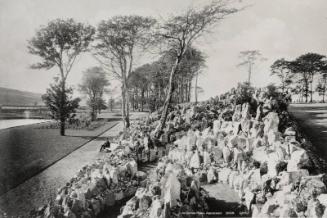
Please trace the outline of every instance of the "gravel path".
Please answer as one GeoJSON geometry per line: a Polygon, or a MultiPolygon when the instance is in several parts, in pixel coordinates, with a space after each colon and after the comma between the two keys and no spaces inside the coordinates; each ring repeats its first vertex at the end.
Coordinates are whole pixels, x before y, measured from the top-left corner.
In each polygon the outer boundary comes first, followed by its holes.
{"type": "Polygon", "coordinates": [[[289,107],[290,113],[294,116],[304,133],[316,148],[320,157],[327,161],[327,149],[326,145],[327,141],[327,104],[294,104],[289,107]]]}

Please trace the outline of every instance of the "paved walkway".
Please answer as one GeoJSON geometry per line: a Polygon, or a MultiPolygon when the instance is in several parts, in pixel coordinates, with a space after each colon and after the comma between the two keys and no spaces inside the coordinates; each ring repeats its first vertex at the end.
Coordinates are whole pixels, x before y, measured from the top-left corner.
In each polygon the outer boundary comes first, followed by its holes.
{"type": "Polygon", "coordinates": [[[16,217],[28,213],[31,209],[40,207],[48,200],[56,196],[57,189],[61,187],[73,177],[82,167],[95,161],[99,156],[99,151],[100,147],[108,136],[116,136],[123,128],[122,122],[119,122],[118,124],[94,140],[81,147],[81,148],[73,152],[63,159],[59,161],[36,176],[28,180],[0,197],[0,209],[8,214],[7,215],[16,217]]]}
{"type": "Polygon", "coordinates": [[[293,116],[294,116],[301,128],[305,134],[316,148],[320,157],[327,161],[327,145],[326,147],[327,141],[327,104],[323,104],[319,103],[320,104],[292,104],[289,108],[289,110],[293,116]]]}

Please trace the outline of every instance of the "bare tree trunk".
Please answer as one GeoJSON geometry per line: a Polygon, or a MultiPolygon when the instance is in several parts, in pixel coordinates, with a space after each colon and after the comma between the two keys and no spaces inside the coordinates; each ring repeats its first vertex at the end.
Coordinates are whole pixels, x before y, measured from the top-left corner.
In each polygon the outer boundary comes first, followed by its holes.
{"type": "Polygon", "coordinates": [[[123,84],[121,90],[122,88],[122,116],[124,127],[125,129],[126,127],[126,121],[125,123],[126,117],[126,108],[125,110],[126,103],[126,99],[125,88],[123,84]]]}
{"type": "Polygon", "coordinates": [[[189,80],[188,89],[188,102],[192,101],[191,100],[191,83],[192,85],[191,80],[189,80]]]}
{"type": "Polygon", "coordinates": [[[197,90],[198,84],[197,86],[198,78],[198,74],[197,72],[196,76],[195,80],[196,78],[195,83],[195,102],[197,105],[198,99],[198,94],[197,90]]]}
{"type": "Polygon", "coordinates": [[[250,61],[249,65],[248,74],[248,84],[250,85],[251,84],[251,80],[252,68],[252,64],[250,61]]]}
{"type": "Polygon", "coordinates": [[[130,126],[129,111],[130,110],[129,105],[130,101],[129,100],[129,96],[127,84],[125,79],[124,83],[125,82],[126,91],[125,95],[126,93],[126,108],[125,106],[126,110],[126,115],[125,120],[126,124],[126,128],[129,128],[130,126]]]}
{"type": "Polygon", "coordinates": [[[144,89],[142,89],[141,94],[141,110],[143,113],[144,109],[144,89]]]}
{"type": "MultiPolygon", "coordinates": [[[[62,78],[61,85],[62,90],[61,91],[60,108],[60,135],[63,136],[65,135],[65,122],[66,120],[64,112],[64,108],[65,94],[65,82],[64,78],[62,78]]],[[[63,75],[63,70],[62,73],[63,75]]]]}
{"type": "Polygon", "coordinates": [[[314,102],[313,101],[313,74],[312,76],[310,86],[310,103],[314,102]]]}
{"type": "Polygon", "coordinates": [[[164,101],[163,109],[160,120],[160,122],[155,131],[154,135],[157,139],[158,138],[161,136],[163,128],[164,128],[168,113],[168,109],[171,102],[173,91],[173,82],[176,71],[179,64],[180,63],[183,52],[181,52],[181,54],[177,56],[177,57],[174,64],[173,65],[170,73],[169,82],[169,87],[165,102],[164,101]]]}

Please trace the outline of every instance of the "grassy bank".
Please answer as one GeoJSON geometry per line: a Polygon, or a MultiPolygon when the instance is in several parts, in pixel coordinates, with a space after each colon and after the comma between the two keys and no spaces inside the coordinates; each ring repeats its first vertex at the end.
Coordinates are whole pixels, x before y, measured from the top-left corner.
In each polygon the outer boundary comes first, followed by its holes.
{"type": "Polygon", "coordinates": [[[49,124],[36,124],[1,130],[0,131],[0,195],[23,182],[34,175],[38,173],[47,167],[76,149],[77,148],[105,131],[115,125],[118,121],[109,119],[109,122],[93,130],[74,130],[68,129],[66,132],[66,136],[59,136],[59,129],[52,129],[42,128],[42,127],[49,124]]]}

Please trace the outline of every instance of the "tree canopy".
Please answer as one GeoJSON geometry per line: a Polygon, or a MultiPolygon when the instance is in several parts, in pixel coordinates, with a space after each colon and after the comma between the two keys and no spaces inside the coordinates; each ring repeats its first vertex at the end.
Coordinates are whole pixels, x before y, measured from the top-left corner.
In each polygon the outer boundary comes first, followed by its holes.
{"type": "Polygon", "coordinates": [[[92,120],[96,119],[97,112],[100,112],[103,107],[104,102],[103,97],[104,92],[106,92],[106,87],[110,84],[106,76],[106,74],[104,70],[100,67],[94,67],[87,69],[83,74],[82,82],[80,85],[80,91],[85,94],[87,95],[88,99],[87,103],[91,110],[91,116],[92,120]]]}

